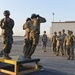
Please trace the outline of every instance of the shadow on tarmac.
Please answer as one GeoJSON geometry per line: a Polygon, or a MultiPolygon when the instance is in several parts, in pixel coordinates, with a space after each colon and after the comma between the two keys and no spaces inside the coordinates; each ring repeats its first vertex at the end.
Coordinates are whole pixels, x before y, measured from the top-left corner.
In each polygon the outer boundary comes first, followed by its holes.
{"type": "Polygon", "coordinates": [[[58,71],[50,69],[42,69],[38,71],[33,73],[25,74],[26,75],[67,75],[69,74],[58,71]]]}

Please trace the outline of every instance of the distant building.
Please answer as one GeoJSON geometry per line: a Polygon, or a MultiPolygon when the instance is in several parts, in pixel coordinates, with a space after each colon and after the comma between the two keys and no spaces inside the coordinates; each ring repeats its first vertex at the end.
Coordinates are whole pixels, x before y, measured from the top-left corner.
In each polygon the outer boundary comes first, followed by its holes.
{"type": "Polygon", "coordinates": [[[62,29],[65,29],[66,34],[67,32],[67,30],[72,30],[75,36],[75,21],[67,21],[63,22],[54,22],[50,23],[53,25],[50,27],[50,39],[55,31],[58,33],[58,31],[62,31],[62,29]]]}

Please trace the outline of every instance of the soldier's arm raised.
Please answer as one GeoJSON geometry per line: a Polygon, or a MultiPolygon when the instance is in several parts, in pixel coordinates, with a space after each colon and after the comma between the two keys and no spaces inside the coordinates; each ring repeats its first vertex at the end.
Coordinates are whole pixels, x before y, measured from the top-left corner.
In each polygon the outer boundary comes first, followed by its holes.
{"type": "Polygon", "coordinates": [[[40,22],[41,23],[45,23],[46,21],[46,19],[38,15],[37,14],[38,19],[40,22]]]}

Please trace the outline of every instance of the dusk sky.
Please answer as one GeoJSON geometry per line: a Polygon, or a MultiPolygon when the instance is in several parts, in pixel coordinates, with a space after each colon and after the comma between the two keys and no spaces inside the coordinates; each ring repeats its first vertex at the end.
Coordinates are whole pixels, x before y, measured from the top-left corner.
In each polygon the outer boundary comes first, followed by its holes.
{"type": "MultiPolygon", "coordinates": [[[[54,13],[54,19],[55,23],[57,21],[58,23],[59,19],[61,21],[75,21],[75,0],[0,0],[0,20],[4,17],[3,14],[4,10],[9,10],[11,14],[10,16],[13,20],[14,18],[15,23],[14,30],[14,35],[19,35],[23,36],[25,31],[22,29],[23,24],[24,24],[27,17],[31,17],[31,14],[35,13],[40,15],[46,18],[47,22],[46,23],[42,23],[41,25],[41,29],[40,30],[42,35],[43,33],[43,31],[46,30],[48,35],[50,32],[50,28],[52,20],[53,22],[53,17],[52,13],[54,13]]],[[[0,28],[0,32],[1,34],[1,30],[0,28]]]]}

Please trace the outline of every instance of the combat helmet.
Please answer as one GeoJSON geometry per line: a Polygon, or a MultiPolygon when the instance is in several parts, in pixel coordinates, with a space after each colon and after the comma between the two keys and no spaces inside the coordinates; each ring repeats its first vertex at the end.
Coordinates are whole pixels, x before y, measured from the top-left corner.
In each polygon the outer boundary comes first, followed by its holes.
{"type": "Polygon", "coordinates": [[[64,29],[61,31],[66,31],[64,29]]]}
{"type": "Polygon", "coordinates": [[[54,34],[57,34],[57,32],[54,32],[54,34]]]}
{"type": "Polygon", "coordinates": [[[61,34],[61,31],[57,32],[60,34],[61,34]]]}
{"type": "Polygon", "coordinates": [[[31,17],[32,18],[30,19],[37,18],[37,15],[36,14],[32,14],[31,17]]]}
{"type": "Polygon", "coordinates": [[[10,15],[10,11],[9,10],[5,10],[3,14],[6,15],[10,15]]]}
{"type": "Polygon", "coordinates": [[[43,32],[46,33],[46,31],[43,32]]]}
{"type": "Polygon", "coordinates": [[[27,21],[31,21],[30,17],[29,19],[28,17],[26,20],[27,23],[27,21]]]}

